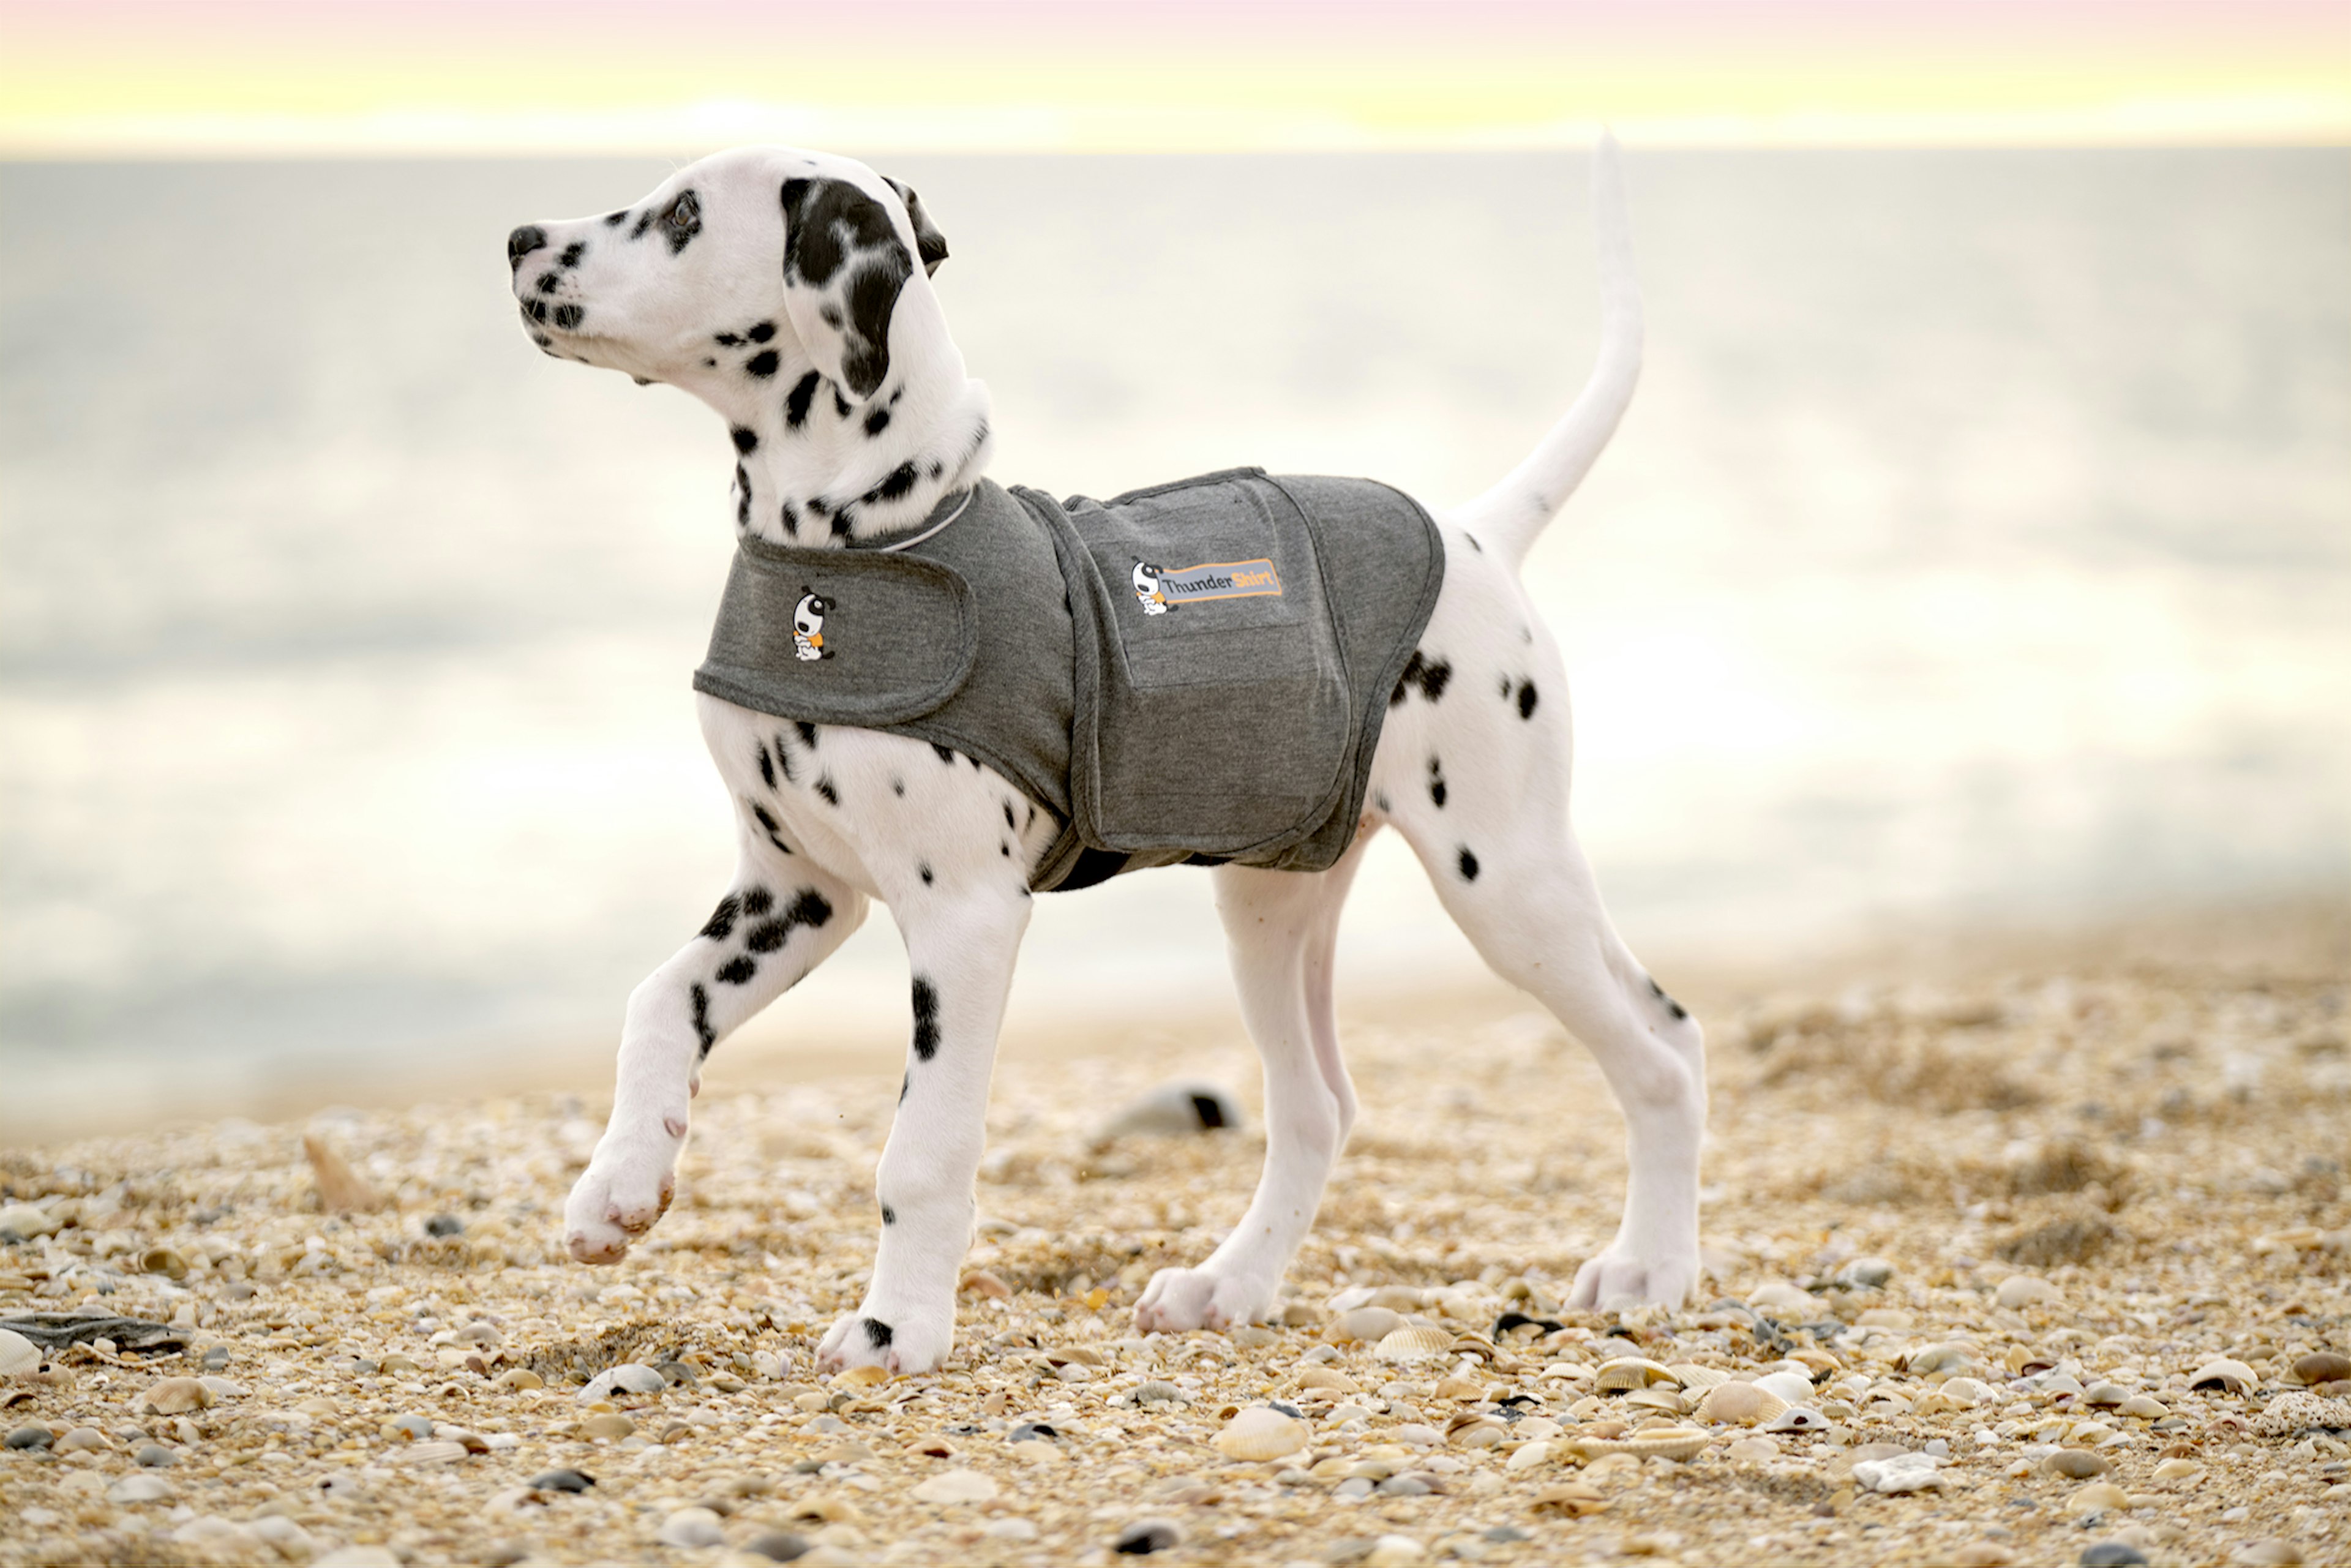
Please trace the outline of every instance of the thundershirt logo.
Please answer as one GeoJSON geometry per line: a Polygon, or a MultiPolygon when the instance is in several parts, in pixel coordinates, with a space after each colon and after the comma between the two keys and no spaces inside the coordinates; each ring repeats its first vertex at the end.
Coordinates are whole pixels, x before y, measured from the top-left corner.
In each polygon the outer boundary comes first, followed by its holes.
{"type": "Polygon", "coordinates": [[[1187,568],[1161,570],[1156,576],[1157,586],[1170,606],[1213,600],[1283,595],[1283,588],[1274,565],[1269,559],[1233,562],[1207,563],[1187,568]]]}

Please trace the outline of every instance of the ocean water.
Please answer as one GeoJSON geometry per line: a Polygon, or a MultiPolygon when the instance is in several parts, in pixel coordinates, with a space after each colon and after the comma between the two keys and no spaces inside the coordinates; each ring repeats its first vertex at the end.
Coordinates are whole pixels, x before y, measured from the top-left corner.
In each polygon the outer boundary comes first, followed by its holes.
{"type": "MultiPolygon", "coordinates": [[[[670,165],[601,161],[0,165],[0,1100],[20,1133],[60,1102],[98,1092],[165,1109],[192,1088],[423,1069],[452,1081],[507,1050],[608,1051],[627,990],[699,925],[732,864],[726,802],[702,754],[687,691],[730,551],[726,431],[683,394],[542,359],[515,324],[500,245],[514,223],[622,205],[670,165]]],[[[2060,916],[2351,887],[2351,164],[2338,151],[1644,153],[1627,163],[1650,343],[1643,388],[1611,452],[1531,559],[1527,578],[1568,653],[1578,732],[1575,818],[1617,920],[1639,952],[1789,951],[1894,923],[2060,916]]],[[[1569,155],[897,159],[953,246],[936,281],[969,365],[995,392],[1001,478],[1094,495],[1234,463],[1385,477],[1437,507],[1477,492],[1517,460],[1581,386],[1597,336],[1584,161],[1569,155]]],[[[1014,1030],[1085,1008],[1141,1015],[1221,986],[1222,946],[1202,873],[1163,872],[1040,903],[1015,998],[1014,1030]]],[[[1342,941],[1347,979],[1390,986],[1475,965],[1393,841],[1366,868],[1342,941]]],[[[755,1030],[815,1040],[890,1017],[904,996],[896,936],[883,915],[755,1030]]]]}

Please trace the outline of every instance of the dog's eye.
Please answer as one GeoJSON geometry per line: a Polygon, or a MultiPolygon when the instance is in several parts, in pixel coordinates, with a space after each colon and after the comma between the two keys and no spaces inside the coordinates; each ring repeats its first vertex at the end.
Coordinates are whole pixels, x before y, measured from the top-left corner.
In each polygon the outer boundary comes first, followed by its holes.
{"type": "Polygon", "coordinates": [[[699,203],[695,193],[690,191],[678,195],[664,216],[663,223],[674,228],[689,232],[699,228],[699,203]]]}

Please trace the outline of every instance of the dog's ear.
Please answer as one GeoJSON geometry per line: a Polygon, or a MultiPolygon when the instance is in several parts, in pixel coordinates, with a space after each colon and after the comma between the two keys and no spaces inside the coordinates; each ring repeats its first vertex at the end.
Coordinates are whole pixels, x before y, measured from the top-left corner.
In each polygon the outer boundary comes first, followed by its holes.
{"type": "Polygon", "coordinates": [[[785,181],[779,191],[786,231],[782,266],[786,313],[820,372],[857,401],[871,397],[883,384],[891,368],[888,340],[892,313],[914,265],[883,204],[845,181],[827,177],[785,181]]]}
{"type": "Polygon", "coordinates": [[[927,276],[935,275],[938,267],[949,255],[947,243],[925,209],[918,194],[912,187],[885,174],[883,179],[899,196],[905,207],[917,239],[917,254],[927,276]]]}

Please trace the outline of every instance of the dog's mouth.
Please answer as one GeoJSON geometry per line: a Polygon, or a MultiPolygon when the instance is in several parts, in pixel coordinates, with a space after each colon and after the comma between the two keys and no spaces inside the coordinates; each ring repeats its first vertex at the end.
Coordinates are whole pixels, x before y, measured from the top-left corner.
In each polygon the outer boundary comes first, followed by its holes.
{"type": "Polygon", "coordinates": [[[541,298],[533,297],[518,301],[518,310],[527,325],[545,330],[557,330],[571,336],[580,336],[580,329],[586,317],[585,308],[571,302],[552,302],[541,298]]]}

